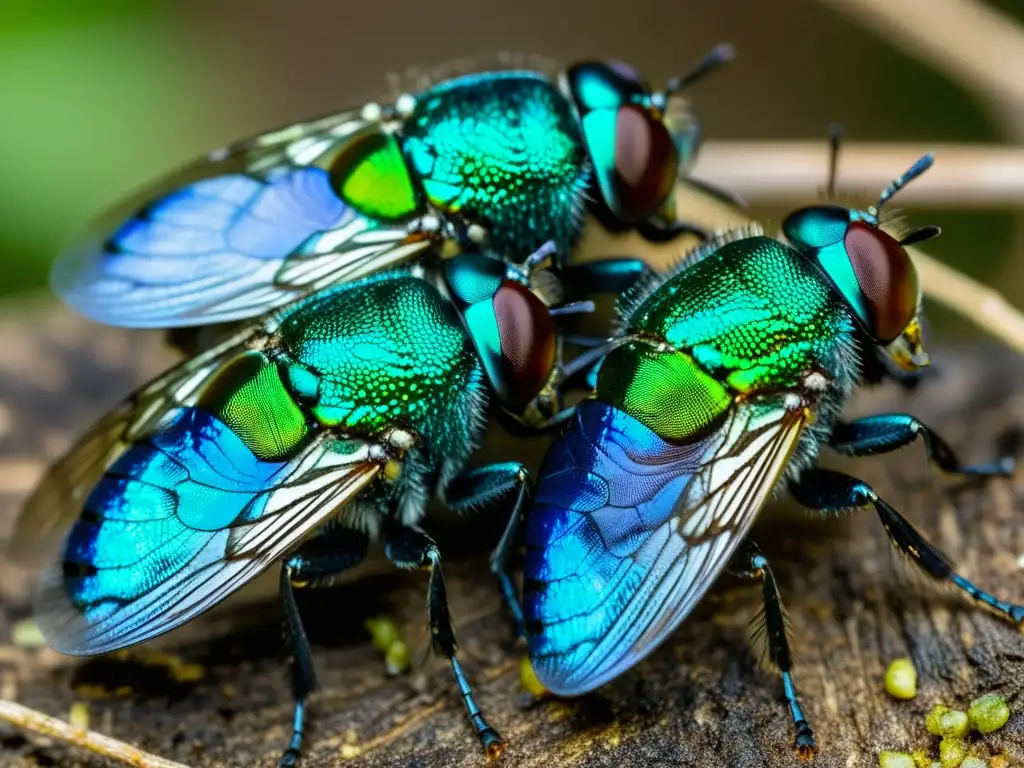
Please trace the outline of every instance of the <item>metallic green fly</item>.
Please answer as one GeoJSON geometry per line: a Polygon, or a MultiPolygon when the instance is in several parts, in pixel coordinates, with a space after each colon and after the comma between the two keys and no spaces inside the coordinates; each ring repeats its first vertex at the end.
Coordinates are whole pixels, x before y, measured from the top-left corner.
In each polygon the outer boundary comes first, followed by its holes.
{"type": "Polygon", "coordinates": [[[672,79],[663,90],[653,91],[632,68],[617,62],[584,62],[573,65],[555,79],[534,71],[484,72],[445,80],[418,94],[404,94],[392,104],[371,104],[268,133],[213,152],[105,216],[58,260],[51,279],[56,292],[84,315],[107,324],[159,328],[205,325],[258,316],[332,284],[355,279],[414,260],[424,254],[484,248],[517,264],[548,242],[555,243],[557,267],[568,257],[587,211],[612,228],[635,227],[650,239],[667,239],[688,227],[675,219],[674,183],[694,160],[700,134],[696,119],[672,97],[681,89],[731,56],[729,46],[718,46],[687,75],[672,79]]]}
{"type": "MultiPolygon", "coordinates": [[[[587,309],[589,302],[565,303],[560,277],[586,211],[613,229],[633,227],[655,241],[687,230],[674,213],[674,183],[693,160],[700,131],[691,114],[668,109],[674,93],[730,56],[720,45],[687,75],[653,93],[636,72],[621,63],[584,62],[570,67],[556,80],[530,70],[480,73],[443,81],[425,91],[275,131],[212,153],[104,218],[57,261],[53,286],[71,305],[94,320],[132,327],[187,328],[230,322],[223,338],[149,384],[99,421],[48,474],[28,503],[12,547],[23,560],[60,549],[42,583],[36,614],[48,642],[60,651],[81,655],[102,653],[144,641],[192,619],[280,560],[295,704],[293,738],[281,762],[291,766],[299,755],[314,672],[293,593],[295,585],[322,583],[361,560],[371,539],[380,538],[395,564],[429,568],[428,613],[434,647],[449,659],[476,733],[488,753],[503,743],[481,714],[456,657],[437,545],[418,527],[432,495],[462,510],[507,494],[524,503],[527,477],[521,464],[508,462],[465,470],[488,419],[488,400],[530,428],[543,428],[566,416],[559,397],[565,384],[604,352],[600,345],[564,366],[556,316],[587,309]]],[[[637,260],[614,260],[572,272],[590,287],[615,291],[642,271],[637,260]]],[[[507,596],[513,588],[503,568],[504,544],[494,558],[507,596]]]]}
{"type": "Polygon", "coordinates": [[[785,218],[780,239],[765,237],[758,228],[739,229],[698,247],[672,272],[643,281],[622,303],[618,346],[602,361],[592,395],[583,401],[550,448],[541,471],[533,504],[527,512],[522,616],[533,666],[541,683],[556,694],[574,696],[593,690],[634,666],[672,634],[725,568],[762,580],[765,604],[763,618],[770,659],[781,672],[784,694],[795,725],[795,752],[806,760],[816,752],[815,737],[798,700],[781,600],[768,560],[746,536],[772,491],[786,484],[798,503],[829,514],[847,508],[874,507],[894,547],[934,579],[954,585],[1018,626],[1024,621],[1024,607],[1003,601],[969,583],[904,517],[862,480],[812,465],[822,444],[852,456],[887,453],[922,437],[931,459],[946,472],[978,476],[1009,474],[1014,466],[1009,458],[988,466],[964,466],[936,433],[909,414],[882,414],[843,423],[840,410],[862,378],[881,372],[896,377],[911,375],[929,362],[921,341],[921,290],[905,245],[938,234],[936,227],[917,229],[898,240],[880,228],[879,211],[892,195],[932,164],[929,154],[886,189],[875,206],[863,211],[825,204],[800,210],[785,218]]]}
{"type": "Polygon", "coordinates": [[[372,540],[381,539],[387,557],[398,566],[429,569],[428,616],[434,648],[450,662],[474,730],[488,754],[499,752],[503,742],[481,714],[457,659],[438,547],[419,525],[434,495],[458,512],[509,494],[524,503],[527,475],[521,464],[506,462],[466,469],[487,424],[489,399],[512,413],[533,414],[532,425],[545,424],[541,408],[575,369],[560,363],[557,298],[550,297],[558,282],[541,265],[554,251],[548,246],[516,266],[488,254],[468,253],[431,260],[329,287],[235,330],[233,335],[157,378],[95,424],[43,479],[21,518],[10,550],[22,561],[52,554],[55,561],[42,578],[35,615],[49,645],[73,656],[105,653],[148,640],[194,618],[276,563],[283,562],[280,582],[293,675],[294,733],[281,765],[295,764],[305,728],[306,700],[316,683],[308,645],[294,597],[294,587],[327,583],[363,559],[372,540]]]}

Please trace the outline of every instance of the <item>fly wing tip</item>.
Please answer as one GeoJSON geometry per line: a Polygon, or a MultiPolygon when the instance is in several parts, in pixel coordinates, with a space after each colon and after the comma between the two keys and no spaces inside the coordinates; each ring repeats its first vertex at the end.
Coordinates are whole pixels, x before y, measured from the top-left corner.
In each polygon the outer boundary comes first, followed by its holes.
{"type": "Polygon", "coordinates": [[[103,652],[108,649],[93,650],[90,646],[87,637],[90,626],[84,614],[72,603],[67,590],[67,580],[58,566],[54,565],[46,570],[39,582],[35,596],[33,616],[35,621],[48,645],[62,654],[74,656],[84,656],[103,652]]]}

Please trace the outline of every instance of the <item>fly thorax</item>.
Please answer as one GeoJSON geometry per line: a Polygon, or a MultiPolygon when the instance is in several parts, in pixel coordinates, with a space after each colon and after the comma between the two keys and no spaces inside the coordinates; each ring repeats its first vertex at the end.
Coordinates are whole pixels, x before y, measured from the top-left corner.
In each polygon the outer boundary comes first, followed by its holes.
{"type": "Polygon", "coordinates": [[[851,330],[847,314],[815,269],[793,249],[764,235],[719,242],[712,250],[702,249],[698,260],[686,260],[680,270],[628,309],[626,333],[658,338],[691,356],[698,366],[742,396],[800,388],[806,371],[819,370],[833,380],[841,374],[833,369],[839,347],[851,330]]]}
{"type": "Polygon", "coordinates": [[[482,366],[455,307],[432,283],[401,271],[383,275],[317,295],[284,315],[271,343],[287,389],[315,423],[324,428],[374,439],[399,427],[417,436],[417,446],[431,462],[441,462],[447,454],[466,457],[479,435],[485,399],[482,366]]]}
{"type": "Polygon", "coordinates": [[[402,151],[428,203],[437,211],[485,226],[492,246],[511,258],[524,257],[551,238],[557,242],[561,251],[566,251],[575,237],[590,170],[580,132],[566,99],[547,78],[528,72],[491,72],[465,76],[442,83],[419,95],[401,130],[402,151]]]}

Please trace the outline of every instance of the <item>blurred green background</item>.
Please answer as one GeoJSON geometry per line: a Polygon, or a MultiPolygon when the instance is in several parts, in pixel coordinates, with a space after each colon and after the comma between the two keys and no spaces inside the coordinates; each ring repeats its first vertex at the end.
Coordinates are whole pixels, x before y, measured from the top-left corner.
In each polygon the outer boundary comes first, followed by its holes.
{"type": "MultiPolygon", "coordinates": [[[[829,123],[840,119],[852,141],[1006,142],[1014,139],[986,104],[941,75],[812,0],[724,0],[712,4],[691,0],[562,0],[554,17],[549,0],[494,4],[468,0],[436,0],[385,6],[325,0],[223,0],[213,3],[196,0],[2,0],[0,10],[0,297],[43,289],[50,261],[63,243],[84,221],[139,185],[204,151],[269,127],[374,99],[388,91],[386,74],[436,66],[455,58],[506,51],[537,53],[565,62],[581,57],[617,57],[631,62],[657,83],[687,67],[716,42],[730,41],[738,48],[738,59],[691,92],[710,139],[820,139],[829,123]]],[[[1024,291],[1013,278],[1023,252],[1017,211],[910,210],[914,223],[939,223],[945,234],[928,249],[949,263],[1003,290],[1020,307],[1024,291]]],[[[971,331],[940,313],[935,322],[955,338],[971,331]]],[[[1024,2],[1005,0],[994,5],[1024,20],[1024,2]]]]}

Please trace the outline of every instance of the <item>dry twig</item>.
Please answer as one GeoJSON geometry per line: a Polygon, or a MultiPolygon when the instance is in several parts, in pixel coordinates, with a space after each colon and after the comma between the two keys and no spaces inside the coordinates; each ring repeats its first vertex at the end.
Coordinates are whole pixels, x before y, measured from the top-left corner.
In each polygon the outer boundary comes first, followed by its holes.
{"type": "Polygon", "coordinates": [[[988,100],[999,109],[999,116],[1018,137],[1024,130],[1024,81],[1020,76],[1024,63],[1024,31],[1014,19],[984,3],[972,0],[819,0],[834,11],[868,28],[900,50],[908,52],[988,100]]]}
{"type": "Polygon", "coordinates": [[[22,729],[86,749],[98,755],[120,761],[137,768],[188,768],[188,766],[146,753],[126,743],[87,729],[78,728],[58,719],[11,701],[0,700],[0,719],[22,729]]]}
{"type": "MultiPolygon", "coordinates": [[[[997,145],[955,145],[847,142],[842,147],[838,184],[839,188],[874,195],[925,152],[934,152],[936,159],[934,167],[899,193],[898,203],[960,209],[1003,206],[1024,206],[1024,149],[997,145]]],[[[738,194],[752,204],[802,205],[814,200],[825,183],[828,165],[828,145],[823,134],[820,141],[745,142],[708,141],[702,150],[693,174],[738,194]]]]}

